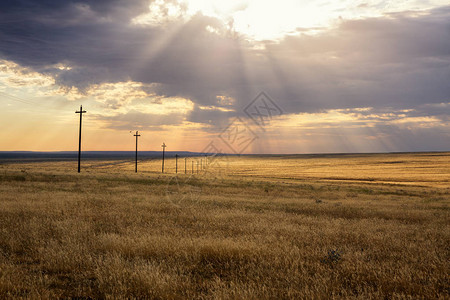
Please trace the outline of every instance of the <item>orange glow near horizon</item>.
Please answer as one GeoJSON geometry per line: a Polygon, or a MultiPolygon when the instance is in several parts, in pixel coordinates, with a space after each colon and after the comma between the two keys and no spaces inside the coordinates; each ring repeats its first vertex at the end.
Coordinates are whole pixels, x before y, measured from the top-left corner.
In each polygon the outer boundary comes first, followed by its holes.
{"type": "MultiPolygon", "coordinates": [[[[331,110],[319,113],[307,113],[284,115],[273,120],[270,127],[263,132],[249,122],[258,137],[241,154],[260,153],[291,153],[374,152],[401,151],[396,141],[382,133],[373,131],[374,124],[381,122],[397,126],[446,130],[446,125],[433,117],[409,117],[402,111],[385,115],[370,113],[371,108],[356,108],[352,110],[331,110]]],[[[153,128],[143,128],[117,129],[108,128],[109,122],[95,120],[97,106],[84,104],[83,108],[89,112],[83,116],[83,151],[134,151],[134,139],[131,132],[138,130],[142,136],[139,140],[139,151],[161,151],[160,146],[164,141],[168,146],[167,151],[183,151],[200,152],[212,141],[223,153],[235,153],[218,136],[220,132],[207,132],[207,126],[184,121],[180,124],[157,126],[153,128]]],[[[64,110],[48,110],[35,104],[15,103],[10,98],[7,107],[0,114],[2,123],[8,124],[7,129],[0,133],[1,146],[0,151],[77,151],[79,117],[74,112],[79,108],[76,101],[65,102],[64,110]]],[[[189,109],[184,114],[190,114],[189,109]]],[[[170,114],[170,109],[165,111],[170,114]]]]}

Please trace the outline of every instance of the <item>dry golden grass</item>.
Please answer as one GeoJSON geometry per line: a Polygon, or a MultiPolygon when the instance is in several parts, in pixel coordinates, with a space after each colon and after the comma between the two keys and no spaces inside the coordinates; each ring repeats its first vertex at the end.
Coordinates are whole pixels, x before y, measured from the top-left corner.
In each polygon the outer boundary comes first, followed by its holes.
{"type": "MultiPolygon", "coordinates": [[[[176,180],[172,174],[158,175],[160,161],[142,162],[141,173],[133,174],[133,164],[128,162],[85,162],[82,174],[75,174],[76,165],[72,162],[12,163],[0,164],[0,298],[68,298],[72,297],[177,299],[190,298],[216,299],[343,298],[363,299],[396,298],[450,298],[450,250],[449,207],[450,153],[316,157],[236,157],[230,159],[226,177],[200,174],[193,177],[180,174],[176,180]]],[[[173,160],[167,162],[168,172],[174,173],[173,160]]]]}

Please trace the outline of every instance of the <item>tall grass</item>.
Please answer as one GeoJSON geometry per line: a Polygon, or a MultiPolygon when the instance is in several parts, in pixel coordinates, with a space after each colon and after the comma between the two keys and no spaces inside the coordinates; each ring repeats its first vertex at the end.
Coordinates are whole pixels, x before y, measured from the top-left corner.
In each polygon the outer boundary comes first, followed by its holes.
{"type": "MultiPolygon", "coordinates": [[[[389,173],[372,173],[375,182],[357,181],[368,171],[355,171],[345,174],[354,181],[325,179],[338,176],[332,172],[321,171],[323,175],[316,177],[298,173],[285,180],[286,172],[274,172],[280,165],[286,167],[286,158],[236,158],[230,165],[230,176],[214,180],[200,175],[190,179],[181,174],[175,189],[171,175],[162,176],[149,170],[138,175],[118,169],[92,169],[80,175],[69,173],[67,163],[0,164],[0,298],[68,298],[72,297],[177,299],[188,298],[220,299],[341,298],[377,299],[382,298],[448,298],[450,294],[449,274],[450,270],[449,188],[444,186],[445,179],[425,178],[425,185],[419,182],[421,175],[408,174],[407,167],[420,168],[416,163],[395,164],[402,183],[414,179],[415,184],[387,184],[389,173]],[[263,166],[258,174],[255,164],[263,166]]],[[[361,169],[374,167],[358,158],[323,158],[317,164],[357,164],[361,169]]],[[[422,165],[434,165],[432,157],[422,165]]],[[[378,155],[377,160],[390,160],[378,155]]],[[[297,163],[304,163],[301,158],[295,158],[297,163]]],[[[414,160],[423,158],[407,156],[414,160]]]]}

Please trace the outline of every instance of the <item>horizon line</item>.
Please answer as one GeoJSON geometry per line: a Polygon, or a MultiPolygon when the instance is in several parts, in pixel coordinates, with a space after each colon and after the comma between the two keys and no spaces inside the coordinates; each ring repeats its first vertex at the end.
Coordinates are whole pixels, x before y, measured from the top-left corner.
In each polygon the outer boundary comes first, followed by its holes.
{"type": "MultiPolygon", "coordinates": [[[[407,151],[390,151],[368,152],[316,152],[294,153],[244,153],[240,154],[232,153],[224,153],[200,152],[196,151],[176,150],[166,151],[164,152],[168,153],[181,153],[204,154],[214,154],[236,156],[264,155],[281,155],[285,156],[294,155],[338,155],[361,154],[402,154],[425,153],[450,153],[450,150],[441,150],[407,151]]],[[[45,154],[70,153],[78,153],[78,150],[61,150],[63,151],[55,150],[47,151],[25,150],[0,150],[0,153],[41,153],[45,154]]],[[[132,150],[85,150],[81,153],[134,153],[136,152],[132,150]]],[[[148,152],[156,153],[163,152],[160,150],[143,150],[141,151],[137,151],[143,153],[148,152]]]]}

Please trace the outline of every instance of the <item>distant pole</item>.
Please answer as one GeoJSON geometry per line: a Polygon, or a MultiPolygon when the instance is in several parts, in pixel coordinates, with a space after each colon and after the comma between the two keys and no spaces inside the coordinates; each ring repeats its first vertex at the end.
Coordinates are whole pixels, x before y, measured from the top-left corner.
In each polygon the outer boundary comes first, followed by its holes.
{"type": "Polygon", "coordinates": [[[139,136],[138,132],[137,130],[135,135],[134,135],[136,138],[136,145],[135,160],[135,172],[137,173],[138,156],[138,138],[140,135],[139,136]]]}
{"type": "Polygon", "coordinates": [[[208,165],[208,161],[207,154],[205,154],[205,169],[206,169],[208,165]]]}
{"type": "Polygon", "coordinates": [[[194,174],[194,161],[192,161],[192,174],[194,174]]]}
{"type": "Polygon", "coordinates": [[[185,158],[185,174],[187,174],[187,158],[185,158]]]}
{"type": "Polygon", "coordinates": [[[201,158],[200,163],[200,170],[203,170],[203,161],[201,158]]]}
{"type": "Polygon", "coordinates": [[[197,159],[197,175],[199,172],[199,162],[197,159]]]}
{"type": "Polygon", "coordinates": [[[80,105],[80,111],[76,111],[75,113],[79,113],[80,115],[79,133],[79,142],[78,159],[78,173],[80,173],[80,169],[81,163],[80,165],[81,159],[81,139],[82,121],[82,114],[87,112],[82,110],[82,105],[80,105]]]}
{"type": "Polygon", "coordinates": [[[162,173],[164,173],[164,167],[165,153],[165,149],[167,146],[166,147],[165,143],[162,144],[163,152],[162,167],[162,173]]]}
{"type": "Polygon", "coordinates": [[[178,154],[175,155],[176,161],[176,175],[178,172],[178,154]]]}

